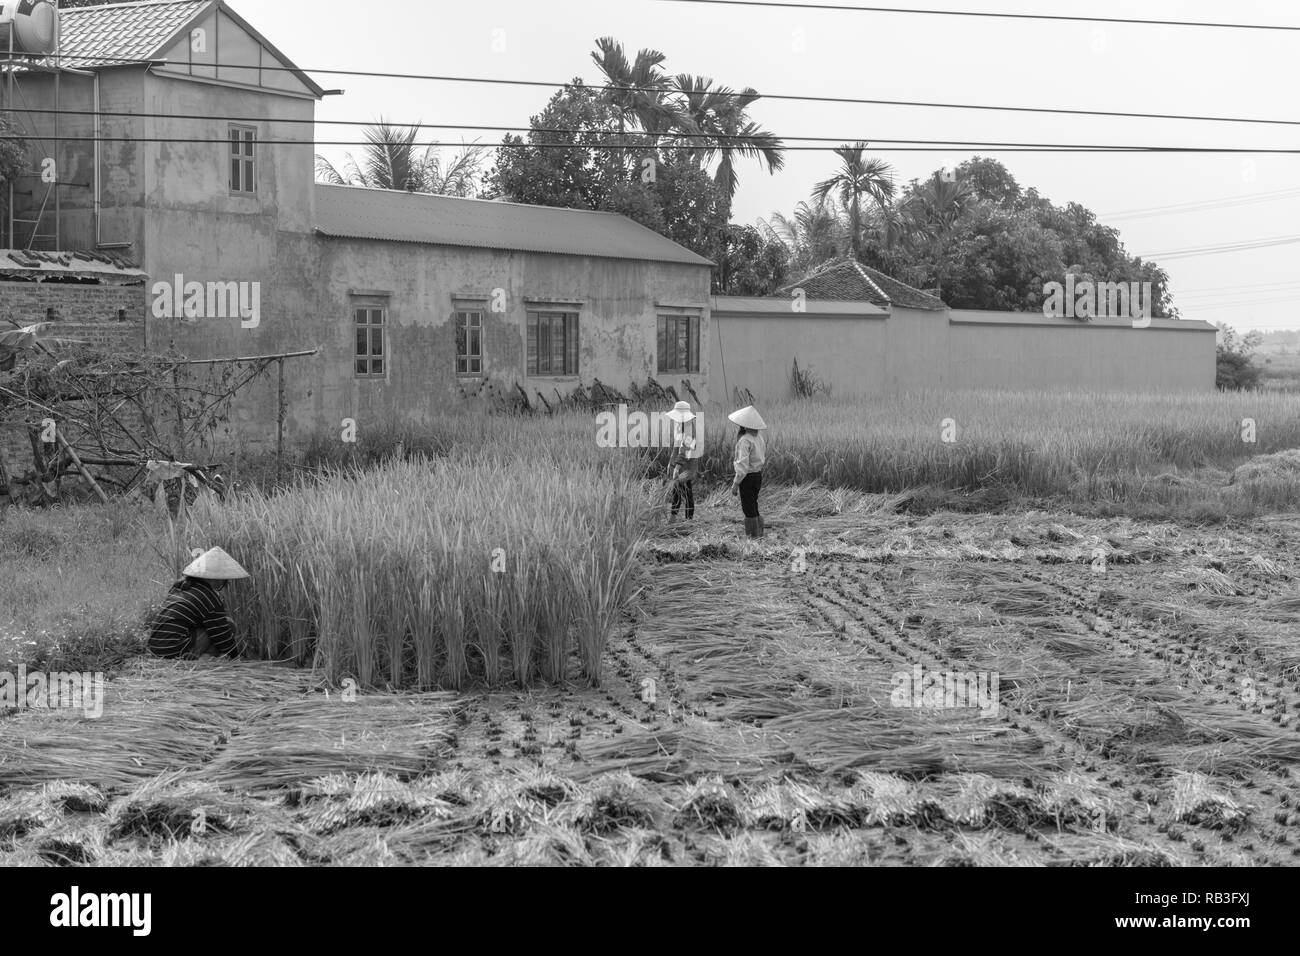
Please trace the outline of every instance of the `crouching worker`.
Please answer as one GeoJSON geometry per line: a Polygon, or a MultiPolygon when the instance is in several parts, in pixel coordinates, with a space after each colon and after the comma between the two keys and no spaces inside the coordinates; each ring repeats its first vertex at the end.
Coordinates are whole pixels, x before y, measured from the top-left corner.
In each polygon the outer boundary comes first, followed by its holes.
{"type": "Polygon", "coordinates": [[[227,612],[222,593],[229,581],[248,578],[248,573],[221,548],[214,548],[201,555],[184,569],[182,579],[172,586],[163,606],[155,618],[148,642],[149,652],[161,657],[194,659],[209,653],[220,656],[233,656],[238,649],[232,620],[227,612]]]}
{"type": "Polygon", "coordinates": [[[686,519],[691,520],[694,516],[695,504],[693,492],[693,482],[698,476],[699,455],[703,452],[698,443],[694,422],[696,418],[689,403],[680,400],[665,417],[674,422],[674,442],[669,465],[669,480],[671,484],[671,508],[670,521],[675,521],[679,510],[684,502],[686,519]]]}

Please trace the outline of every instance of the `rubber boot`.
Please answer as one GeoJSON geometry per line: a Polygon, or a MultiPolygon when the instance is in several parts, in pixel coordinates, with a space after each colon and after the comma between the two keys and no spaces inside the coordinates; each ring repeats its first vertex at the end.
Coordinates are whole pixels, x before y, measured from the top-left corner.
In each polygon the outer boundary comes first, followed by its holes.
{"type": "Polygon", "coordinates": [[[744,519],[745,530],[747,537],[755,538],[759,536],[758,529],[758,518],[747,518],[744,519]]]}
{"type": "Polygon", "coordinates": [[[762,516],[755,517],[757,534],[755,536],[760,538],[764,536],[765,532],[763,520],[762,516]]]}

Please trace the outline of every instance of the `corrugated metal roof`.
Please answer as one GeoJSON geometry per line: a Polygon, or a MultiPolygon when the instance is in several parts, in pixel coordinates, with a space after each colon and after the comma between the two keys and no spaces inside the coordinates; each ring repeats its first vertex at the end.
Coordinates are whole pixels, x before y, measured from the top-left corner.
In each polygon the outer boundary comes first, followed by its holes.
{"type": "Polygon", "coordinates": [[[619,214],[440,196],[370,188],[316,184],[316,231],[326,236],[652,261],[711,266],[711,261],[619,214]]]}
{"type": "Polygon", "coordinates": [[[201,14],[214,0],[151,0],[147,2],[116,4],[62,11],[61,38],[62,65],[75,68],[115,66],[114,60],[146,60],[157,57],[190,21],[201,14]]]}

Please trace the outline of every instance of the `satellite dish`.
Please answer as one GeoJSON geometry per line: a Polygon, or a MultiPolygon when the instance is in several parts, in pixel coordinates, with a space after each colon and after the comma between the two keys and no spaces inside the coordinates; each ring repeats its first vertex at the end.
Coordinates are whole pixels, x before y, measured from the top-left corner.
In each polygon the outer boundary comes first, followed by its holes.
{"type": "Polygon", "coordinates": [[[31,54],[46,55],[55,53],[58,47],[60,11],[52,0],[0,0],[0,40],[7,41],[6,32],[11,36],[15,51],[31,54]]]}

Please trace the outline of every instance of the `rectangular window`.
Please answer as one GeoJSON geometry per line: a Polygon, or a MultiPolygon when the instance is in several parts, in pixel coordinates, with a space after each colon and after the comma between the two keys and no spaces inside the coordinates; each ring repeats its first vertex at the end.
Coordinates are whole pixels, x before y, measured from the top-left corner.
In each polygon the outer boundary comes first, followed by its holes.
{"type": "Polygon", "coordinates": [[[678,373],[687,374],[699,372],[700,337],[699,317],[682,315],[659,315],[658,319],[657,338],[657,370],[661,373],[678,373]]]}
{"type": "Polygon", "coordinates": [[[230,147],[230,192],[249,195],[256,193],[255,156],[256,128],[232,125],[229,127],[230,147]]]}
{"type": "Polygon", "coordinates": [[[386,308],[359,307],[354,309],[355,333],[356,338],[355,373],[357,377],[383,377],[385,373],[385,346],[386,308]]]}
{"type": "Polygon", "coordinates": [[[480,375],[482,371],[483,354],[482,349],[482,312],[477,310],[455,311],[456,347],[456,374],[461,375],[480,375]]]}
{"type": "Polygon", "coordinates": [[[527,317],[527,366],[529,375],[578,376],[578,313],[571,312],[529,311],[527,317]]]}

